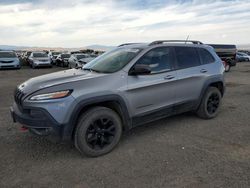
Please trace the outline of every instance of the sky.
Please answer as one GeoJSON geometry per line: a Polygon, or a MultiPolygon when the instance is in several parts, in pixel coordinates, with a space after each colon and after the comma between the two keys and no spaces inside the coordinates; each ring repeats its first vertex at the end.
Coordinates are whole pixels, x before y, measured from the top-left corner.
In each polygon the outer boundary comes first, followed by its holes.
{"type": "Polygon", "coordinates": [[[116,45],[128,42],[149,42],[161,39],[186,39],[188,35],[194,40],[199,40],[205,43],[246,44],[250,44],[250,0],[0,0],[0,45],[34,46],[59,47],[81,47],[95,44],[106,45],[116,45]]]}

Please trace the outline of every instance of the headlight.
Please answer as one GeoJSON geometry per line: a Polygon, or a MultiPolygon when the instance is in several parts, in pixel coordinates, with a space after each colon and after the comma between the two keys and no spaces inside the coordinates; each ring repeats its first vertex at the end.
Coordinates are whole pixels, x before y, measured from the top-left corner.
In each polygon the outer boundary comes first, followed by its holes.
{"type": "Polygon", "coordinates": [[[72,90],[64,90],[66,91],[61,91],[50,93],[36,95],[31,97],[30,100],[31,100],[37,101],[42,100],[56,99],[63,98],[69,96],[72,92],[72,90]]]}

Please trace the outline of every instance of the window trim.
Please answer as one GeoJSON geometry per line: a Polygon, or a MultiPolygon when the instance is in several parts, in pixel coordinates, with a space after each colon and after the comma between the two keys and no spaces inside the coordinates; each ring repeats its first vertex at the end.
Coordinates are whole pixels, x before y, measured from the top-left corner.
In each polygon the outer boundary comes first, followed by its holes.
{"type": "Polygon", "coordinates": [[[170,70],[161,71],[148,74],[142,75],[137,75],[140,76],[147,76],[159,74],[165,73],[173,71],[177,70],[176,69],[176,62],[175,51],[173,46],[161,46],[153,48],[152,48],[149,50],[148,50],[138,58],[135,62],[130,68],[128,72],[128,75],[131,76],[133,75],[129,75],[129,73],[140,59],[142,58],[148,53],[153,50],[160,48],[170,48],[172,52],[173,58],[172,69],[170,70]]]}
{"type": "Polygon", "coordinates": [[[216,61],[216,59],[214,57],[207,49],[203,48],[199,48],[198,52],[200,59],[201,65],[205,65],[215,63],[216,61]],[[202,49],[206,51],[212,56],[213,60],[213,62],[209,63],[204,63],[202,59],[202,57],[200,52],[201,50],[199,49],[202,49]]]}

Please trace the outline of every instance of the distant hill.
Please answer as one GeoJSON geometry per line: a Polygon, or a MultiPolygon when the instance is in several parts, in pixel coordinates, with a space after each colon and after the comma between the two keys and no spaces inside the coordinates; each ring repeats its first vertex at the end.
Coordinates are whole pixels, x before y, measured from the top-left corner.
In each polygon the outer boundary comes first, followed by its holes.
{"type": "Polygon", "coordinates": [[[0,50],[20,50],[25,48],[29,48],[28,47],[22,46],[6,45],[0,45],[0,50]]]}
{"type": "Polygon", "coordinates": [[[115,46],[111,46],[99,45],[89,45],[91,46],[86,46],[86,48],[97,50],[100,50],[107,51],[112,49],[116,47],[115,46]]]}
{"type": "Polygon", "coordinates": [[[71,48],[55,47],[36,47],[22,46],[6,45],[0,45],[0,50],[51,50],[66,51],[64,50],[69,51],[71,51],[83,49],[87,49],[87,48],[89,49],[105,51],[109,50],[115,47],[113,46],[97,45],[92,45],[84,47],[75,48],[71,48]]]}
{"type": "MultiPolygon", "coordinates": [[[[0,45],[0,50],[48,50],[65,51],[71,51],[83,49],[91,49],[96,50],[107,51],[112,49],[116,47],[114,46],[109,46],[101,45],[95,44],[97,45],[91,45],[84,47],[76,48],[72,48],[54,47],[37,47],[23,46],[5,45],[0,45]]],[[[242,45],[237,45],[237,49],[248,50],[250,50],[250,44],[240,44],[242,45]]]]}
{"type": "Polygon", "coordinates": [[[245,44],[241,45],[237,45],[237,49],[248,50],[250,50],[250,44],[245,44]]]}

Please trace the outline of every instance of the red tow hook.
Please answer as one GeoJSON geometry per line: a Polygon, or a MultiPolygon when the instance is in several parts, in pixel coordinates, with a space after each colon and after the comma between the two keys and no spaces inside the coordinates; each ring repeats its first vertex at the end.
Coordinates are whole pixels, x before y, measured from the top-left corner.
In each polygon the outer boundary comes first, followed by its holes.
{"type": "Polygon", "coordinates": [[[24,126],[23,125],[20,129],[20,131],[24,132],[28,130],[28,128],[24,126]]]}

